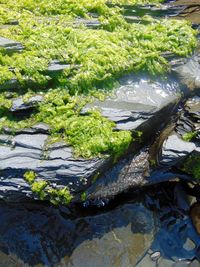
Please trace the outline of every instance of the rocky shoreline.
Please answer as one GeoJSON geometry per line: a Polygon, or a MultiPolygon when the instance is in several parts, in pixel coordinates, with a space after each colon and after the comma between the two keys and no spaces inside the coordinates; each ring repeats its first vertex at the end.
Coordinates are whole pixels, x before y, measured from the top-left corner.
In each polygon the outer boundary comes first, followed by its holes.
{"type": "MultiPolygon", "coordinates": [[[[0,267],[35,266],[115,267],[175,267],[184,266],[193,267],[200,266],[200,222],[199,218],[200,210],[200,133],[200,56],[198,48],[192,56],[186,59],[170,58],[172,72],[164,79],[153,79],[148,76],[127,75],[119,79],[118,87],[102,101],[96,100],[86,105],[81,111],[84,116],[92,106],[99,110],[103,116],[115,123],[115,131],[129,130],[135,138],[125,153],[117,159],[113,156],[96,157],[92,159],[74,157],[72,147],[62,142],[48,143],[51,127],[44,123],[38,123],[30,127],[19,130],[14,134],[10,128],[4,128],[0,139],[0,267]],[[30,171],[37,174],[37,179],[50,185],[52,190],[63,190],[66,186],[74,197],[67,206],[60,203],[56,207],[47,201],[41,201],[41,197],[31,190],[30,184],[25,178],[25,174],[30,171]]],[[[21,97],[9,97],[8,113],[17,116],[29,116],[37,106],[45,100],[42,94],[36,94],[26,101],[21,97]]],[[[159,8],[145,7],[150,14],[176,15],[185,14],[184,1],[177,1],[178,7],[171,6],[158,12],[159,8]]],[[[15,51],[20,52],[23,48],[22,44],[0,37],[0,46],[6,48],[8,53],[15,51]]],[[[52,73],[70,67],[53,61],[48,70],[52,73]]],[[[126,20],[140,20],[132,15],[129,8],[124,9],[126,20]]],[[[11,89],[17,82],[13,80],[5,86],[11,89]]],[[[98,27],[98,21],[94,23],[88,23],[89,27],[98,27]]],[[[194,27],[199,27],[195,14],[194,27]]]]}

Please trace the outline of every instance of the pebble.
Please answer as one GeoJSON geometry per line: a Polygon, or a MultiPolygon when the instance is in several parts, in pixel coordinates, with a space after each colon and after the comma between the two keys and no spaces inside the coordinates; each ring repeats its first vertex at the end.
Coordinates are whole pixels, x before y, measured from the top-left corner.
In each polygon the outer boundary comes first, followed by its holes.
{"type": "Polygon", "coordinates": [[[151,253],[151,259],[154,261],[156,261],[160,258],[161,254],[158,250],[156,253],[155,251],[152,255],[151,253]]]}

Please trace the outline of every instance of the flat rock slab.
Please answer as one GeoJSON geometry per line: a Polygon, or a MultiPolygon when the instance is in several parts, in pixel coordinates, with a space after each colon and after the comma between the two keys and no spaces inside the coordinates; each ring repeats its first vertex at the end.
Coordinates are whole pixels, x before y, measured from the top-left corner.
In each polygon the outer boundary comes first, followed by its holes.
{"type": "Polygon", "coordinates": [[[159,82],[153,82],[148,79],[138,79],[132,76],[128,76],[123,79],[121,79],[119,88],[115,92],[112,97],[108,97],[105,101],[97,101],[91,105],[88,105],[86,109],[94,108],[98,108],[102,113],[102,115],[115,122],[117,130],[130,130],[132,131],[141,128],[141,126],[153,117],[156,123],[157,118],[159,121],[159,112],[164,112],[165,107],[167,109],[170,105],[173,110],[173,105],[179,101],[180,97],[180,89],[178,83],[175,81],[159,82]]]}
{"type": "MultiPolygon", "coordinates": [[[[0,164],[0,196],[8,200],[14,201],[20,200],[24,197],[37,197],[32,195],[30,187],[24,180],[23,176],[25,172],[31,170],[37,173],[38,177],[48,181],[56,187],[68,186],[71,192],[74,196],[74,201],[80,198],[81,193],[94,188],[95,193],[100,180],[105,180],[107,170],[113,172],[117,168],[118,176],[114,177],[119,181],[120,185],[111,182],[112,193],[106,196],[112,196],[129,188],[134,184],[142,185],[144,183],[142,174],[148,163],[146,156],[143,156],[137,160],[132,162],[132,166],[138,167],[136,169],[132,168],[127,177],[124,175],[127,171],[123,168],[113,167],[113,157],[101,158],[95,158],[90,160],[79,158],[74,158],[73,150],[65,144],[59,143],[52,145],[48,145],[48,125],[39,124],[28,129],[24,129],[15,136],[10,135],[8,130],[6,135],[1,135],[0,156],[1,159],[0,164]],[[141,162],[141,166],[137,166],[139,159],[141,162]],[[120,177],[122,177],[123,182],[121,182],[120,177]],[[96,183],[97,187],[94,187],[96,183]]],[[[104,116],[115,122],[117,130],[129,130],[133,132],[138,129],[143,132],[142,138],[143,143],[147,142],[156,131],[164,126],[171,114],[175,111],[180,98],[180,93],[178,84],[174,81],[157,81],[153,82],[147,79],[135,80],[135,77],[129,76],[121,80],[121,84],[112,97],[108,97],[104,102],[96,101],[92,107],[99,108],[104,116]]],[[[19,110],[23,109],[23,103],[17,100],[12,110],[19,110]]],[[[123,161],[115,165],[117,166],[125,166],[123,161]]],[[[87,106],[83,112],[84,112],[92,106],[87,106]]]]}
{"type": "Polygon", "coordinates": [[[34,108],[34,107],[39,105],[40,103],[44,101],[44,97],[41,95],[36,95],[31,97],[26,101],[24,101],[22,97],[14,99],[12,102],[12,107],[11,105],[10,111],[15,112],[29,109],[34,108]]]}
{"type": "Polygon", "coordinates": [[[172,134],[165,140],[163,144],[162,151],[160,158],[160,162],[159,163],[165,166],[172,166],[179,162],[189,155],[191,153],[197,149],[198,149],[194,143],[185,141],[183,140],[175,134],[172,134]]]}
{"type": "Polygon", "coordinates": [[[22,50],[23,50],[23,45],[20,43],[3,37],[0,37],[0,47],[5,48],[6,51],[9,52],[18,52],[22,50]]]}

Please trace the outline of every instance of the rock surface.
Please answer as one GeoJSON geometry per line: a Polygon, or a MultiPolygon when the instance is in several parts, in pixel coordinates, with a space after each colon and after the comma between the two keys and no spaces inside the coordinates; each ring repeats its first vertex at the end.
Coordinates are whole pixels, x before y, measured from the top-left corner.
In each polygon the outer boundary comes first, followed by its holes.
{"type": "Polygon", "coordinates": [[[27,100],[29,101],[24,101],[23,98],[17,98],[12,101],[12,108],[11,106],[10,111],[15,112],[29,109],[33,108],[39,104],[39,103],[44,101],[44,97],[41,95],[36,95],[31,97],[27,100]]]}
{"type": "MultiPolygon", "coordinates": [[[[31,170],[37,173],[38,177],[50,182],[59,188],[62,186],[68,186],[72,194],[75,196],[74,201],[77,201],[76,196],[78,196],[95,182],[94,178],[98,176],[112,166],[112,157],[101,159],[96,158],[91,160],[79,159],[74,159],[72,149],[65,144],[61,143],[57,143],[52,146],[48,145],[48,126],[40,125],[38,130],[36,126],[29,129],[24,129],[15,136],[10,135],[8,129],[5,135],[0,135],[0,159],[1,157],[0,166],[1,173],[0,184],[0,197],[16,201],[24,197],[33,197],[29,186],[25,181],[23,176],[26,171],[31,170]],[[39,130],[47,126],[47,131],[39,130]]],[[[100,108],[103,115],[116,123],[116,128],[122,130],[139,130],[143,132],[142,139],[146,143],[154,133],[165,125],[170,114],[174,112],[180,99],[180,93],[178,84],[174,81],[169,81],[163,82],[157,81],[153,82],[147,79],[142,79],[135,81],[135,77],[129,76],[121,80],[121,85],[116,91],[115,95],[109,97],[103,102],[98,101],[92,105],[100,108]]],[[[143,183],[142,174],[144,171],[143,166],[135,170],[132,167],[129,178],[119,171],[119,176],[124,177],[119,190],[114,190],[112,196],[130,187],[134,184],[143,183]],[[141,172],[140,176],[137,175],[141,172]]],[[[16,99],[12,107],[12,111],[18,111],[23,109],[32,107],[39,101],[43,101],[36,96],[31,98],[28,104],[21,103],[21,100],[16,99]]],[[[143,162],[140,164],[147,164],[147,160],[142,156],[143,162]]],[[[116,171],[115,166],[111,172],[116,171]]],[[[124,164],[122,160],[120,167],[124,164]]],[[[122,172],[127,172],[125,168],[122,172]]],[[[136,158],[136,162],[140,159],[136,158]]],[[[136,167],[136,163],[132,164],[136,167]]]]}
{"type": "Polygon", "coordinates": [[[177,74],[180,79],[181,83],[187,86],[190,90],[199,89],[200,87],[200,55],[198,54],[199,55],[195,55],[191,58],[186,61],[186,63],[179,66],[173,68],[173,71],[177,74]]]}
{"type": "Polygon", "coordinates": [[[54,209],[51,210],[42,206],[38,209],[21,207],[21,210],[14,207],[8,207],[1,203],[0,208],[0,248],[1,246],[0,263],[0,267],[29,266],[34,266],[38,264],[49,266],[75,266],[86,267],[119,266],[134,266],[140,258],[150,247],[153,239],[153,235],[156,228],[153,214],[141,204],[126,204],[112,211],[93,216],[84,217],[73,220],[69,218],[64,218],[58,210],[54,209]],[[12,256],[12,261],[9,260],[12,256]]]}
{"type": "MultiPolygon", "coordinates": [[[[190,264],[198,257],[198,250],[200,246],[200,240],[192,225],[191,221],[188,216],[189,206],[186,195],[183,189],[180,185],[175,183],[171,185],[167,184],[162,187],[156,187],[144,192],[145,194],[138,193],[140,202],[134,201],[133,194],[128,204],[122,204],[109,210],[99,211],[98,214],[88,215],[89,209],[82,210],[83,215],[81,218],[81,211],[79,211],[79,217],[70,214],[67,208],[59,209],[33,203],[19,205],[0,203],[0,267],[35,266],[91,267],[95,266],[100,267],[104,266],[109,267],[130,267],[134,266],[139,267],[155,267],[180,266],[180,262],[190,264]]],[[[138,197],[136,193],[136,200],[138,197]]]]}
{"type": "Polygon", "coordinates": [[[0,37],[0,47],[5,49],[6,52],[21,52],[19,51],[23,50],[23,45],[20,43],[3,37],[0,37]]]}

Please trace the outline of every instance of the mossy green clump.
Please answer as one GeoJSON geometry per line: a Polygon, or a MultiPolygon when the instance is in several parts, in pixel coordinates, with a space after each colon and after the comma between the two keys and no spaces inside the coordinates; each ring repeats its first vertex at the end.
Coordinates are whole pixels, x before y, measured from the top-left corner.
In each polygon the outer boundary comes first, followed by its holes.
{"type": "Polygon", "coordinates": [[[170,52],[180,56],[186,56],[190,54],[196,45],[196,40],[195,36],[197,32],[191,28],[189,22],[177,20],[158,20],[146,17],[144,21],[150,21],[147,25],[134,23],[130,24],[126,22],[121,14],[122,9],[118,7],[108,7],[105,0],[93,1],[94,0],[71,1],[27,1],[23,0],[13,1],[10,0],[6,1],[1,1],[1,8],[10,15],[19,20],[19,25],[12,26],[8,28],[0,28],[0,36],[8,37],[20,42],[24,45],[25,49],[23,53],[15,53],[11,55],[6,55],[3,51],[0,55],[1,68],[0,71],[0,85],[11,79],[17,79],[21,85],[25,84],[29,80],[41,87],[47,85],[52,78],[55,84],[59,83],[67,87],[71,94],[84,93],[103,86],[108,87],[112,85],[116,78],[125,73],[129,72],[146,71],[153,75],[164,73],[170,68],[162,54],[170,52]],[[77,24],[76,18],[79,16],[92,20],[91,13],[98,13],[100,24],[100,29],[88,29],[82,23],[77,24]],[[70,67],[64,70],[62,74],[57,74],[52,77],[46,70],[52,60],[59,60],[63,63],[68,64],[70,67]]]}
{"type": "Polygon", "coordinates": [[[50,90],[45,96],[45,102],[39,106],[37,113],[32,115],[29,119],[20,121],[10,120],[10,118],[5,116],[0,120],[0,128],[7,127],[11,128],[16,131],[20,128],[26,128],[38,122],[43,122],[48,124],[51,128],[51,138],[48,142],[53,142],[62,140],[71,145],[74,149],[74,155],[77,157],[82,157],[89,158],[106,154],[110,154],[116,157],[120,156],[128,147],[133,139],[130,131],[115,131],[115,123],[102,116],[98,110],[91,110],[84,114],[81,113],[82,109],[86,103],[90,102],[92,98],[90,97],[73,97],[68,94],[66,90],[50,90]]]}
{"type": "MultiPolygon", "coordinates": [[[[170,69],[167,61],[164,56],[165,53],[171,53],[178,56],[187,56],[191,54],[197,43],[196,38],[197,31],[193,30],[189,22],[180,20],[155,19],[145,16],[145,24],[137,23],[129,24],[123,17],[122,6],[108,5],[106,0],[82,0],[78,1],[68,0],[60,0],[56,1],[50,0],[0,0],[0,23],[5,24],[18,19],[18,25],[12,25],[8,27],[0,27],[0,36],[12,39],[21,42],[25,49],[19,53],[7,53],[4,49],[0,49],[0,89],[2,93],[0,100],[0,129],[7,127],[11,128],[13,133],[19,129],[28,127],[38,122],[43,122],[51,125],[51,140],[64,140],[74,148],[75,155],[89,158],[106,154],[113,154],[117,157],[123,153],[134,139],[129,131],[116,131],[114,123],[105,118],[95,109],[86,114],[82,114],[81,111],[85,104],[90,101],[88,97],[81,95],[91,95],[100,90],[113,88],[117,78],[126,73],[143,71],[153,75],[164,74],[170,69]],[[23,95],[24,102],[37,91],[45,96],[45,100],[34,114],[26,119],[17,119],[8,110],[12,103],[5,95],[4,85],[11,80],[16,80],[20,86],[12,90],[18,95],[23,95]],[[68,66],[64,71],[51,73],[47,69],[54,59],[68,66]],[[98,29],[88,29],[80,18],[90,21],[94,20],[94,16],[98,18],[100,25],[98,29]]],[[[142,4],[163,2],[160,0],[112,0],[113,4],[142,4]]]]}
{"type": "Polygon", "coordinates": [[[87,200],[87,193],[85,192],[84,191],[81,195],[81,201],[83,202],[87,200]]]}
{"type": "Polygon", "coordinates": [[[25,171],[24,178],[29,184],[32,184],[35,180],[37,177],[36,173],[33,171],[27,171],[26,173],[25,171]]]}
{"type": "Polygon", "coordinates": [[[200,155],[198,155],[194,154],[194,155],[189,156],[181,167],[180,169],[188,174],[194,176],[192,177],[199,180],[200,178],[200,155]]]}
{"type": "Polygon", "coordinates": [[[184,141],[189,141],[187,142],[191,141],[197,136],[198,132],[196,131],[192,131],[194,132],[189,132],[183,135],[182,138],[184,141]]]}
{"type": "Polygon", "coordinates": [[[37,197],[41,200],[47,200],[51,202],[52,204],[56,205],[63,204],[61,205],[66,205],[70,203],[73,198],[68,188],[68,187],[61,188],[57,189],[52,187],[51,183],[45,180],[41,179],[37,179],[37,174],[33,171],[27,171],[26,173],[25,171],[24,177],[25,181],[30,185],[31,189],[32,192],[37,195],[37,197]]]}
{"type": "Polygon", "coordinates": [[[61,189],[48,189],[48,194],[50,198],[50,202],[55,205],[57,205],[61,203],[64,205],[68,205],[71,201],[73,198],[73,197],[70,192],[68,188],[66,187],[65,187],[61,189]]]}
{"type": "Polygon", "coordinates": [[[33,193],[37,194],[37,196],[38,196],[40,200],[44,200],[46,196],[46,193],[45,188],[46,188],[48,184],[47,181],[41,180],[37,181],[34,181],[31,185],[31,189],[33,193]]]}

